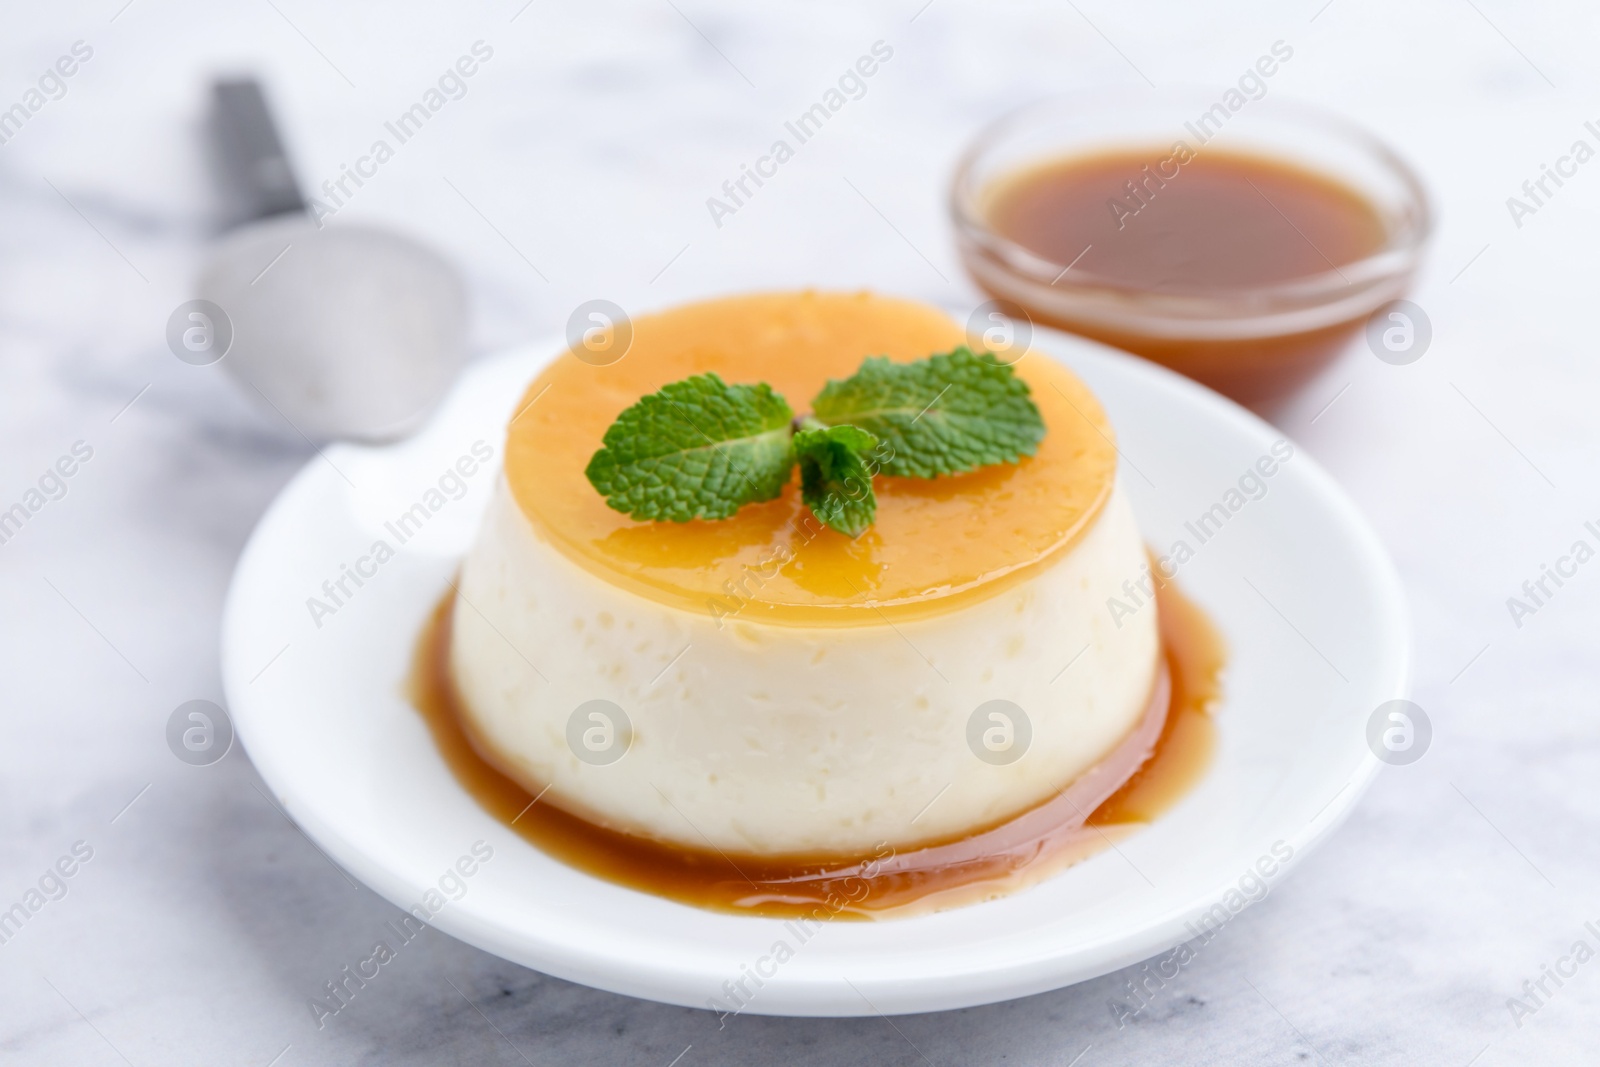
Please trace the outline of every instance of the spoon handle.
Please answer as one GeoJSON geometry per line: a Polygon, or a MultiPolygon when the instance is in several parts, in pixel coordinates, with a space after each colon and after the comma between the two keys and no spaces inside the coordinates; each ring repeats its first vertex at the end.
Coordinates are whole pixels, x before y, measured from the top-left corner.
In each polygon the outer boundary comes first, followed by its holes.
{"type": "Polygon", "coordinates": [[[287,213],[304,212],[307,207],[267,105],[260,83],[252,78],[216,80],[212,87],[211,131],[227,192],[236,203],[236,223],[240,224],[287,213]]]}

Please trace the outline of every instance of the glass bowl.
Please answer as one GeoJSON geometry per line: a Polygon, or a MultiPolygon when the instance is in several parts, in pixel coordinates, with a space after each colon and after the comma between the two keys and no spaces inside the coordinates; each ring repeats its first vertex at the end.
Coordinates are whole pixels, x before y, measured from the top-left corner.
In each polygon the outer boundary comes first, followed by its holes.
{"type": "Polygon", "coordinates": [[[958,163],[949,200],[960,254],[973,279],[1003,305],[1028,317],[1157,361],[1249,405],[1266,408],[1290,395],[1334,357],[1374,311],[1405,292],[1419,263],[1433,221],[1427,195],[1417,176],[1396,154],[1365,131],[1319,108],[1264,95],[1257,100],[1231,90],[1168,89],[1138,95],[1099,93],[1044,100],[1007,115],[980,133],[958,163]],[[997,190],[1020,173],[1061,160],[1131,149],[1150,152],[1154,161],[1170,155],[1179,141],[1198,156],[1215,147],[1298,166],[1345,185],[1366,200],[1381,220],[1386,240],[1364,259],[1270,284],[1144,288],[1041,256],[992,228],[988,215],[997,190]]]}

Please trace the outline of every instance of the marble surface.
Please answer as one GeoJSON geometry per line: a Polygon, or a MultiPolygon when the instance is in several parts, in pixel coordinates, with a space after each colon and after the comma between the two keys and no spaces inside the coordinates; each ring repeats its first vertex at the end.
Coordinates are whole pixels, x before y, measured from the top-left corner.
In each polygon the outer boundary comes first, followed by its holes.
{"type": "Polygon", "coordinates": [[[1559,985],[1545,976],[1600,919],[1600,748],[1595,731],[1600,564],[1585,565],[1519,627],[1506,602],[1599,520],[1593,264],[1600,237],[1600,162],[1583,166],[1518,225],[1505,204],[1598,120],[1592,6],[1315,0],[1223,4],[734,3],[715,0],[318,5],[299,0],[69,0],[0,10],[0,108],[10,108],[79,40],[93,53],[0,149],[0,509],[20,501],[76,442],[93,454],[1,549],[0,907],[9,907],[81,841],[65,890],[0,947],[0,1059],[25,1064],[883,1064],[1545,1064],[1592,1062],[1600,1017],[1600,964],[1585,962],[1559,985]],[[1347,826],[1119,1028],[1112,1010],[1135,970],[1009,1004],[890,1020],[734,1019],[600,993],[521,969],[431,931],[320,1031],[306,1002],[340,966],[362,956],[395,909],[338,873],[272,805],[242,751],[198,769],[175,760],[163,737],[168,714],[190,698],[218,699],[217,624],[231,567],[255,520],[312,449],[280,419],[251,407],[218,369],[180,364],[163,342],[167,315],[186,298],[217,218],[199,145],[202,87],[211,73],[255,68],[268,77],[305,186],[336,176],[480,39],[494,56],[339,212],[403,225],[455,258],[475,300],[474,352],[560,329],[573,306],[599,296],[638,310],[726,290],[808,284],[867,286],[967,307],[978,299],[956,263],[941,204],[944,178],[962,142],[1001,110],[1055,90],[1179,83],[1224,87],[1280,38],[1296,50],[1270,91],[1332,105],[1403,148],[1435,192],[1441,227],[1414,297],[1433,321],[1432,349],[1409,367],[1384,365],[1358,344],[1277,419],[1363,506],[1398,561],[1416,617],[1416,694],[1436,733],[1422,761],[1385,771],[1347,826]],[[878,40],[894,51],[865,92],[719,228],[704,203],[878,40]]]}

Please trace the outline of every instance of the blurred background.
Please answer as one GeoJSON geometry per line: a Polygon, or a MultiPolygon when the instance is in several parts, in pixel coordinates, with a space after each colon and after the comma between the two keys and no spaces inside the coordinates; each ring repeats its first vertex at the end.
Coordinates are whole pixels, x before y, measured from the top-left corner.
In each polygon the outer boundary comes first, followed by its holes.
{"type": "Polygon", "coordinates": [[[1600,966],[1581,969],[1526,1018],[1506,1007],[1600,917],[1600,746],[1594,735],[1600,566],[1582,569],[1533,615],[1513,620],[1506,603],[1600,519],[1593,279],[1600,228],[1600,163],[1583,164],[1530,215],[1507,206],[1580,138],[1600,148],[1600,85],[1592,62],[1600,14],[1576,4],[1515,5],[1505,0],[1298,0],[1292,3],[734,3],[718,0],[317,5],[298,0],[109,0],[12,6],[0,13],[0,510],[18,502],[66,454],[80,460],[64,488],[0,545],[0,900],[9,903],[80,839],[94,851],[62,896],[0,948],[0,1052],[17,1063],[859,1063],[1577,1063],[1592,1055],[1600,966]],[[1418,635],[1415,698],[1434,721],[1427,758],[1385,772],[1346,827],[1125,1028],[1106,1009],[1132,972],[1009,1004],[899,1020],[734,1020],[612,996],[537,975],[430,931],[403,966],[321,1031],[305,1003],[393,908],[345,880],[271,804],[241,750],[204,769],[175,761],[162,735],[171,710],[188,699],[220,700],[216,628],[231,568],[253,524],[313,446],[219,371],[175,360],[165,334],[223,220],[202,137],[209,79],[219,74],[260,74],[307,196],[339,176],[476,44],[480,69],[338,209],[339,219],[391,223],[443,251],[466,276],[473,355],[559,334],[580,302],[604,298],[636,313],[731,290],[868,287],[968,310],[984,299],[958,264],[945,204],[954,159],[977,130],[1009,109],[1054,92],[1189,84],[1225,88],[1279,39],[1294,48],[1269,91],[1332,108],[1379,134],[1424,176],[1439,218],[1413,299],[1432,322],[1431,348],[1411,365],[1381,363],[1360,339],[1273,420],[1341,481],[1387,542],[1407,585],[1418,635]],[[866,89],[733,215],[716,218],[706,205],[877,41],[894,52],[866,89]],[[27,101],[61,56],[77,56],[76,71],[27,101]]]}

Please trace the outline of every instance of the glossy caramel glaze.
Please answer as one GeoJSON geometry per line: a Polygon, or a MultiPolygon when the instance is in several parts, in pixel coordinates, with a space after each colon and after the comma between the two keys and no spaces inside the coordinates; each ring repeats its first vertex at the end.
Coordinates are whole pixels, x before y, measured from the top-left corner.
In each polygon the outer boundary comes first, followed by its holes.
{"type": "Polygon", "coordinates": [[[877,514],[874,525],[855,541],[820,526],[799,501],[798,478],[774,501],[746,506],[730,519],[710,522],[638,522],[609,508],[583,472],[615,417],[642,396],[690,375],[713,371],[730,383],[768,382],[801,415],[829,379],[850,376],[869,355],[908,362],[967,343],[964,330],[937,308],[873,295],[805,292],[734,297],[691,305],[634,320],[631,346],[619,361],[598,367],[565,352],[531,383],[507,432],[506,475],[512,494],[540,538],[595,575],[654,601],[698,612],[737,595],[747,621],[795,625],[880,625],[884,620],[944,612],[1000,592],[1060,558],[1095,521],[1114,487],[1117,459],[1110,422],[1078,377],[1045,356],[1027,353],[1015,365],[1041,411],[1047,430],[1035,456],[949,478],[876,478],[877,514]]]}

